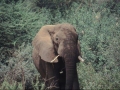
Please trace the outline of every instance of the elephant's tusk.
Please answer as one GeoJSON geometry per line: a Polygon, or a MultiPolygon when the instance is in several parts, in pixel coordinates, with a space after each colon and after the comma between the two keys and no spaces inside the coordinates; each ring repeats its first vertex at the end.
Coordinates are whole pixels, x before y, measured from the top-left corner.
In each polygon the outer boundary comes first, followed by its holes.
{"type": "Polygon", "coordinates": [[[81,58],[81,56],[78,56],[78,59],[82,62],[84,62],[84,59],[81,58]]]}
{"type": "Polygon", "coordinates": [[[62,72],[64,71],[60,71],[60,74],[64,73],[62,72]]]}
{"type": "Polygon", "coordinates": [[[50,62],[52,63],[60,56],[58,55],[50,62]]]}

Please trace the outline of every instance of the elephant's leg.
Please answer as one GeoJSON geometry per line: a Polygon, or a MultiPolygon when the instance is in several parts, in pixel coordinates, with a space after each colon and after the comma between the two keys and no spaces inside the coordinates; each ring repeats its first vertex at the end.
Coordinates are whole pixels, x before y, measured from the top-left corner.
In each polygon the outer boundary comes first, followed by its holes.
{"type": "Polygon", "coordinates": [[[65,90],[66,77],[66,74],[65,69],[61,71],[60,74],[60,88],[61,90],[65,90]]]}
{"type": "Polygon", "coordinates": [[[46,70],[46,75],[45,80],[46,78],[45,82],[47,87],[47,89],[54,90],[60,89],[59,84],[59,71],[57,66],[56,68],[57,65],[49,63],[46,62],[46,66],[45,64],[46,70]]]}
{"type": "Polygon", "coordinates": [[[76,71],[74,80],[73,85],[73,89],[71,90],[80,90],[78,79],[77,71],[76,71]]]}

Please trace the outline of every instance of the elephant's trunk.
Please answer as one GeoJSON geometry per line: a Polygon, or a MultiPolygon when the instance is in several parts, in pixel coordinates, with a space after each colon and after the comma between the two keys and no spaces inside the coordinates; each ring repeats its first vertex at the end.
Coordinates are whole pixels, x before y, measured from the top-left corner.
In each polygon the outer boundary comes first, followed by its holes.
{"type": "Polygon", "coordinates": [[[74,59],[77,59],[77,48],[72,45],[70,48],[70,49],[67,50],[67,52],[64,57],[65,61],[66,73],[66,87],[64,87],[68,90],[72,89],[73,88],[73,84],[77,73],[76,68],[76,60],[74,59]]]}
{"type": "MultiPolygon", "coordinates": [[[[71,89],[72,89],[75,75],[75,64],[74,66],[73,62],[68,62],[70,63],[66,62],[65,67],[66,65],[66,89],[70,90],[71,89]]],[[[69,60],[70,60],[70,59],[69,58],[69,60]]]]}

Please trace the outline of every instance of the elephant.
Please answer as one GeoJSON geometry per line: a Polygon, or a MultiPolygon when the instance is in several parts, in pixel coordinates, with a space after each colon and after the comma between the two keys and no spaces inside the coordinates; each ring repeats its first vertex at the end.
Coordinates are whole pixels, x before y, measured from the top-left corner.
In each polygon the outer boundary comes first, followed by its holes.
{"type": "Polygon", "coordinates": [[[52,90],[65,90],[70,89],[74,90],[77,89],[79,90],[80,88],[78,80],[77,68],[76,63],[81,61],[85,61],[82,58],[81,54],[81,50],[79,42],[78,37],[76,30],[73,25],[72,25],[68,23],[63,23],[61,24],[52,25],[48,25],[42,26],[42,27],[38,32],[34,38],[32,42],[33,49],[32,54],[33,62],[36,68],[40,74],[43,79],[44,79],[46,88],[52,90]]]}

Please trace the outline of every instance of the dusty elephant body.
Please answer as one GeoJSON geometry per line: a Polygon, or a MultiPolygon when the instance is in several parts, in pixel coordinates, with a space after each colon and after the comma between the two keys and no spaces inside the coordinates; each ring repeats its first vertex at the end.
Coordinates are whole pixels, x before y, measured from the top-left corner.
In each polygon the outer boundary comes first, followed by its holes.
{"type": "Polygon", "coordinates": [[[79,62],[78,57],[79,55],[79,59],[81,59],[82,61],[79,45],[78,40],[78,36],[75,29],[72,25],[65,23],[64,24],[50,25],[43,26],[40,30],[36,35],[32,42],[33,48],[33,53],[32,55],[34,63],[36,67],[40,74],[41,74],[42,78],[44,78],[46,86],[49,89],[54,89],[52,90],[61,89],[71,89],[76,90],[74,89],[79,89],[78,76],[77,74],[76,63],[79,62]]]}

